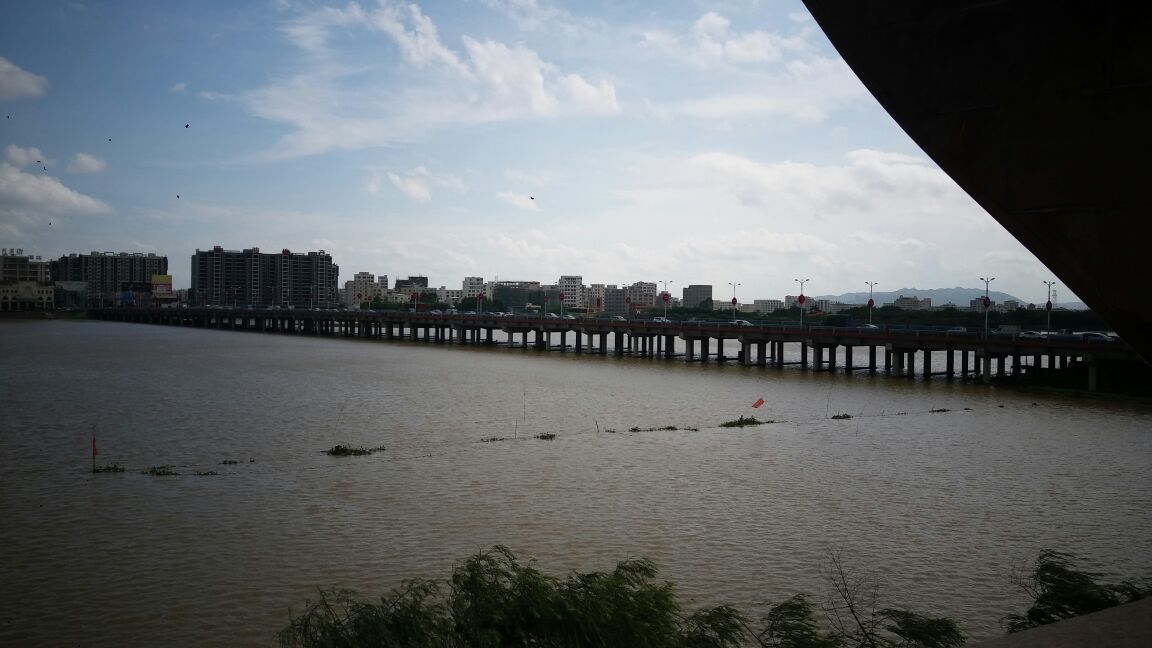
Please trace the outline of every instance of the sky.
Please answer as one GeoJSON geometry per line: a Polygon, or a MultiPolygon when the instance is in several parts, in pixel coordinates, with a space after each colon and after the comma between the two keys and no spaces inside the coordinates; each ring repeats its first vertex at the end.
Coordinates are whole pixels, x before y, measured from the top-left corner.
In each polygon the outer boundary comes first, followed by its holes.
{"type": "MultiPolygon", "coordinates": [[[[340,267],[341,283],[360,271],[397,277],[427,275],[430,285],[459,288],[463,277],[555,283],[560,275],[581,275],[585,283],[664,282],[677,297],[687,284],[711,284],[722,299],[736,282],[741,303],[798,293],[801,278],[809,295],[901,288],[984,287],[981,277],[996,277],[991,288],[1043,304],[1052,274],[928,159],[867,92],[799,1],[745,0],[665,2],[510,0],[332,3],[288,0],[195,2],[10,0],[0,29],[0,244],[47,258],[98,251],[166,254],[176,289],[190,286],[190,258],[196,249],[326,250],[340,267]]],[[[1061,301],[1075,298],[1058,283],[1061,301]]]]}

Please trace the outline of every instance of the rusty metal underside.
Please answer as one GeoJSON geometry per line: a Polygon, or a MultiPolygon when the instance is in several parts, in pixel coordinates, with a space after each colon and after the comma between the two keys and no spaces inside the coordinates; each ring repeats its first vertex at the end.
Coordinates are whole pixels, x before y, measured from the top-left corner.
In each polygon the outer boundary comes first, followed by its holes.
{"type": "Polygon", "coordinates": [[[1152,359],[1152,197],[1152,3],[1100,0],[1091,2],[899,0],[885,1],[805,0],[805,4],[845,60],[895,121],[955,181],[1120,334],[1147,361],[1152,359]]]}

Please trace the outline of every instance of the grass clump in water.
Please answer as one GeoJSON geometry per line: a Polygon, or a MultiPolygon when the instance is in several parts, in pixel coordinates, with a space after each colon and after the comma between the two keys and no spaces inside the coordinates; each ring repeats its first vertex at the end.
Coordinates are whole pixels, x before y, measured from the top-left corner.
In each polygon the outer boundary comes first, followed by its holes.
{"type": "Polygon", "coordinates": [[[378,449],[384,448],[370,449],[363,446],[353,447],[348,445],[338,444],[324,452],[331,456],[341,457],[354,456],[364,456],[373,454],[378,449]]]}
{"type": "Polygon", "coordinates": [[[929,413],[943,413],[948,412],[951,410],[947,408],[935,408],[929,410],[929,413]]]}
{"type": "Polygon", "coordinates": [[[850,419],[853,417],[849,414],[845,413],[839,413],[830,417],[835,420],[843,420],[850,419]]]}
{"type": "Polygon", "coordinates": [[[736,419],[724,422],[719,425],[719,427],[741,427],[775,423],[771,420],[761,421],[752,416],[744,416],[742,415],[736,419]]]}
{"type": "Polygon", "coordinates": [[[94,467],[92,472],[97,473],[118,473],[125,472],[125,468],[119,464],[115,463],[94,467]]]}
{"type": "Polygon", "coordinates": [[[210,471],[195,471],[193,475],[200,476],[216,476],[218,473],[215,471],[208,470],[210,471]]]}
{"type": "Polygon", "coordinates": [[[534,438],[542,440],[553,440],[558,436],[554,433],[542,433],[540,434],[534,435],[534,438]]]}
{"type": "Polygon", "coordinates": [[[174,466],[168,465],[161,465],[159,466],[153,466],[141,473],[150,476],[177,476],[181,474],[173,470],[174,466]]]}

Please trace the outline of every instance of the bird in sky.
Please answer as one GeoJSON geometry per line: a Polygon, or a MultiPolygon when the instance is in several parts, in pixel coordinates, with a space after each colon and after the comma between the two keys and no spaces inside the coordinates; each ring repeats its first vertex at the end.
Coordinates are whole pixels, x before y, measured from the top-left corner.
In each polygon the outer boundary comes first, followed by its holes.
{"type": "Polygon", "coordinates": [[[186,129],[189,128],[190,124],[185,124],[185,127],[186,129]]]}
{"type": "Polygon", "coordinates": [[[178,200],[180,197],[180,195],[178,194],[176,196],[178,200]]]}
{"type": "Polygon", "coordinates": [[[534,200],[534,197],[532,196],[530,196],[530,200],[534,200]]]}

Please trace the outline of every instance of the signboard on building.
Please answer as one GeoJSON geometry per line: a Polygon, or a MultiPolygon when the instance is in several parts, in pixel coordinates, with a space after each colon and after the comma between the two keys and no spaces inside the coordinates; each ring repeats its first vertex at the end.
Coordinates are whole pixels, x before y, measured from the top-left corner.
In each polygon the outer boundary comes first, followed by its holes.
{"type": "Polygon", "coordinates": [[[152,292],[154,294],[170,294],[172,291],[172,276],[167,274],[155,274],[151,276],[152,292]]]}

